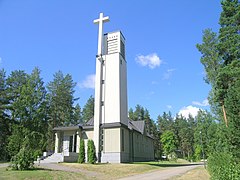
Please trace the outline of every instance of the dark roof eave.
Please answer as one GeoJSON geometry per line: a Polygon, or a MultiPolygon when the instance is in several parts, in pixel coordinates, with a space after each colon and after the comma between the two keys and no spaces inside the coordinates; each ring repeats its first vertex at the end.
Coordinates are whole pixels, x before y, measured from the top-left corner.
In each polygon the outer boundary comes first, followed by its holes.
{"type": "Polygon", "coordinates": [[[94,126],[89,126],[91,125],[87,126],[83,126],[82,128],[83,130],[94,129],[94,126]]]}
{"type": "Polygon", "coordinates": [[[67,127],[56,127],[52,129],[55,131],[67,131],[70,130],[68,131],[73,130],[77,130],[81,128],[81,126],[69,126],[67,127]]]}

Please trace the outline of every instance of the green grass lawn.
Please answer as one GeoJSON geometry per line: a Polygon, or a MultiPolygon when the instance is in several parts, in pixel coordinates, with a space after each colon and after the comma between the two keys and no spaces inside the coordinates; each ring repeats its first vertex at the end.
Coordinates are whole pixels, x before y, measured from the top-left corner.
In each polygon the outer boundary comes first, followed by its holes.
{"type": "Polygon", "coordinates": [[[210,178],[210,176],[206,169],[203,168],[205,167],[200,167],[196,168],[187,172],[187,173],[181,176],[178,176],[171,179],[172,180],[209,180],[210,178]]]}
{"type": "Polygon", "coordinates": [[[0,168],[0,179],[3,180],[64,180],[68,179],[72,180],[77,179],[88,179],[87,177],[80,173],[76,173],[60,171],[56,171],[41,169],[28,170],[24,171],[20,171],[6,170],[6,168],[0,168]]]}

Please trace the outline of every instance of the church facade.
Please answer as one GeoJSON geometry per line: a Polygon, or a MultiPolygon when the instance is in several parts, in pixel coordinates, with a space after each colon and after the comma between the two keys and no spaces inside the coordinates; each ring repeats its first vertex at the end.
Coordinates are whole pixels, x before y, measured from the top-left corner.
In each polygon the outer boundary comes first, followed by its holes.
{"type": "Polygon", "coordinates": [[[127,78],[127,62],[125,56],[125,39],[122,33],[119,31],[103,34],[103,23],[108,22],[109,18],[100,13],[99,19],[93,21],[94,23],[99,25],[98,46],[98,52],[96,56],[96,68],[95,91],[94,117],[83,124],[80,124],[76,126],[62,127],[55,127],[55,155],[60,154],[62,158],[62,161],[71,162],[77,160],[79,151],[80,139],[84,139],[86,148],[87,150],[87,141],[90,139],[94,140],[98,162],[107,163],[105,162],[115,163],[141,161],[147,161],[154,160],[153,138],[147,133],[144,121],[133,121],[128,118],[127,78]]]}

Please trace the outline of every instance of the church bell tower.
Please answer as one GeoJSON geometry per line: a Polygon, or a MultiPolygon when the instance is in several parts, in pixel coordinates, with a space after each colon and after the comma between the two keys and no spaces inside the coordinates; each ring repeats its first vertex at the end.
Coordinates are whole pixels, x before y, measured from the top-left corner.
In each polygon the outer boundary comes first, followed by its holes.
{"type": "Polygon", "coordinates": [[[104,112],[105,116],[104,119],[103,124],[108,123],[119,123],[123,124],[127,126],[128,124],[127,88],[127,69],[125,57],[125,39],[121,32],[117,31],[118,32],[114,32],[108,33],[104,35],[104,73],[103,77],[104,83],[104,112]]]}
{"type": "Polygon", "coordinates": [[[94,23],[99,24],[98,47],[98,53],[96,56],[96,68],[95,91],[94,123],[94,145],[95,143],[97,157],[99,162],[108,162],[109,158],[113,161],[119,162],[121,158],[121,154],[119,148],[121,133],[120,128],[123,126],[128,127],[128,112],[127,89],[127,65],[125,57],[125,39],[121,32],[119,31],[103,34],[103,23],[109,21],[109,17],[104,17],[101,12],[99,19],[95,20],[94,19],[94,23]],[[108,150],[108,146],[111,151],[110,153],[108,150]],[[109,128],[113,128],[112,132],[109,128]],[[116,147],[116,150],[111,150],[116,147]],[[119,130],[118,132],[117,127],[119,130]]]}

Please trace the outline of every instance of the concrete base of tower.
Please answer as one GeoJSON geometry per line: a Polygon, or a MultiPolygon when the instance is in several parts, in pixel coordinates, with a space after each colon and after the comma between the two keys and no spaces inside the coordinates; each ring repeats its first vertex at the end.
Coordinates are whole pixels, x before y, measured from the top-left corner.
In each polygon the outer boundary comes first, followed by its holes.
{"type": "Polygon", "coordinates": [[[102,152],[101,157],[101,163],[121,163],[121,153],[119,152],[112,152],[108,153],[110,152],[105,153],[107,152],[102,152]]]}

